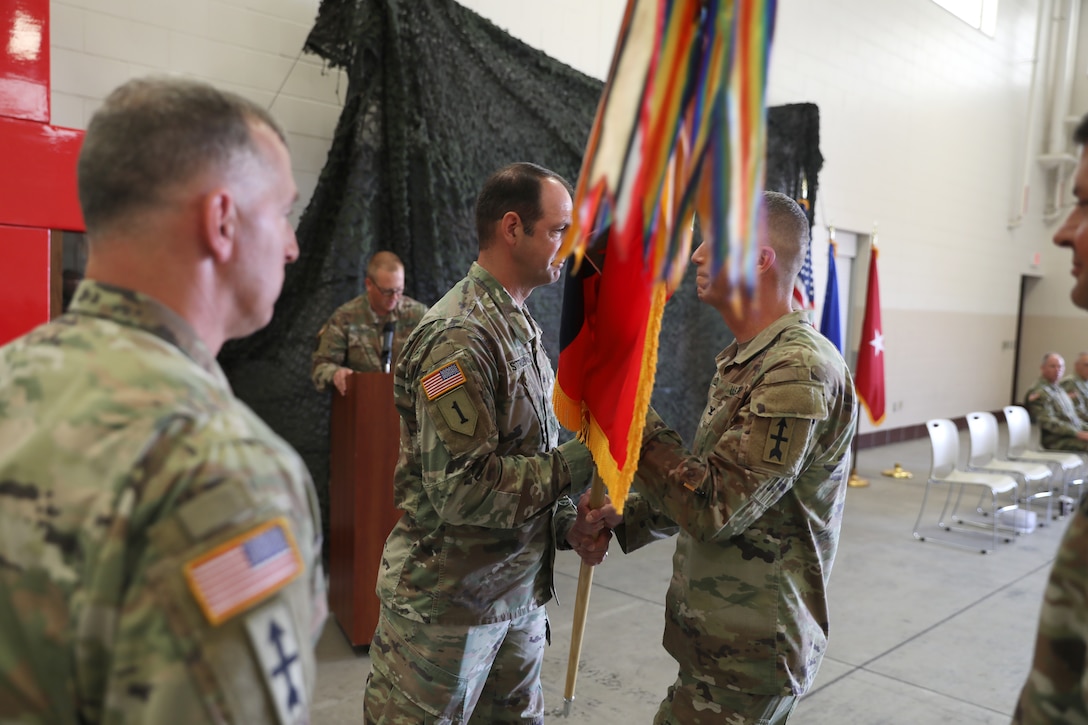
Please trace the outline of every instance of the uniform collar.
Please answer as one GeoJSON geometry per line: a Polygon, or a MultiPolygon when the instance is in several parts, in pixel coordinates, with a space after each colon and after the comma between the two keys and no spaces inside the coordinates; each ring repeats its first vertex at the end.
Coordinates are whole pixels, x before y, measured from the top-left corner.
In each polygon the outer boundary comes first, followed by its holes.
{"type": "Polygon", "coordinates": [[[141,330],[153,335],[178,348],[202,368],[218,377],[223,375],[215,360],[189,323],[175,312],[153,298],[135,291],[91,280],[81,280],[67,313],[95,317],[110,320],[120,325],[141,330]]]}
{"type": "Polygon", "coordinates": [[[473,262],[468,273],[468,277],[484,290],[491,299],[500,312],[508,321],[518,337],[520,342],[527,343],[539,335],[539,330],[525,306],[517,304],[506,289],[495,279],[493,275],[477,263],[473,262]]]}
{"type": "Polygon", "coordinates": [[[404,296],[402,295],[393,309],[384,315],[380,315],[371,307],[368,294],[364,293],[361,297],[362,316],[367,324],[372,327],[376,327],[386,322],[392,321],[394,322],[399,319],[399,313],[405,300],[404,296]]]}
{"type": "Polygon", "coordinates": [[[779,318],[761,331],[756,336],[746,343],[739,343],[735,340],[718,355],[716,360],[720,364],[729,362],[740,364],[745,362],[754,357],[768,347],[780,334],[786,328],[806,321],[806,313],[802,311],[793,311],[779,318]]]}

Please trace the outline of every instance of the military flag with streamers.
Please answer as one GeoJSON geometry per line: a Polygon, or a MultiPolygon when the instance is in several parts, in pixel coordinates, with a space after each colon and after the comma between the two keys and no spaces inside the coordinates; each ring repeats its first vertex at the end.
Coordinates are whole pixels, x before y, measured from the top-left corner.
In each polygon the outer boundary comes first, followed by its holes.
{"type": "Polygon", "coordinates": [[[871,254],[865,307],[856,367],[855,384],[859,399],[864,406],[872,423],[877,426],[884,421],[885,413],[884,339],[881,316],[877,267],[878,251],[874,237],[871,254]]]}
{"type": "MultiPolygon", "coordinates": [[[[667,286],[680,283],[690,253],[695,215],[710,246],[714,272],[724,265],[732,281],[754,284],[755,244],[764,170],[766,135],[766,73],[775,14],[775,0],[628,0],[609,75],[587,143],[574,200],[573,220],[559,258],[572,251],[576,260],[564,291],[558,374],[553,402],[559,421],[586,442],[614,505],[621,511],[638,463],[642,432],[653,387],[658,339],[667,286]]],[[[564,700],[567,713],[573,700],[593,568],[583,562],[579,575],[564,700]]],[[[602,487],[595,482],[589,505],[600,505],[602,487]]]]}
{"type": "Polygon", "coordinates": [[[711,243],[715,270],[725,265],[733,281],[754,279],[754,244],[764,173],[766,126],[766,74],[776,6],[775,0],[628,0],[610,72],[589,138],[575,196],[573,222],[559,255],[574,253],[575,262],[565,290],[558,373],[554,402],[559,421],[586,441],[615,506],[621,509],[637,466],[641,435],[653,386],[659,327],[668,285],[679,284],[691,250],[693,217],[697,214],[703,236],[711,243]]]}

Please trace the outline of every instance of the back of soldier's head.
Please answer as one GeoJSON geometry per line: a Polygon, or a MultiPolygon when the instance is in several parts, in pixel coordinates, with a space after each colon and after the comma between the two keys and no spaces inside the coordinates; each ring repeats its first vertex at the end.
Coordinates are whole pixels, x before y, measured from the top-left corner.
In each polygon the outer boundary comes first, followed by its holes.
{"type": "Polygon", "coordinates": [[[91,238],[128,216],[171,201],[170,192],[206,172],[227,170],[239,157],[258,154],[250,133],[252,123],[264,123],[285,141],[284,133],[266,110],[235,94],[221,91],[205,83],[177,78],[157,77],[131,80],[113,91],[93,117],[85,135],[78,162],[79,197],[88,234],[91,238]]]}
{"type": "Polygon", "coordinates": [[[763,191],[763,211],[766,224],[767,244],[775,250],[781,280],[791,286],[800,271],[809,242],[809,225],[807,217],[796,201],[784,194],[773,191],[763,191]]]}

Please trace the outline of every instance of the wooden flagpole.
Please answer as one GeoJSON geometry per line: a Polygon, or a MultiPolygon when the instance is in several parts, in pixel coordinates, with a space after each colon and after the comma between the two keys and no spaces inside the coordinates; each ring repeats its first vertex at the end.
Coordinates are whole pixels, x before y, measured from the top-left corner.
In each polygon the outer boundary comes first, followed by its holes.
{"type": "MultiPolygon", "coordinates": [[[[568,661],[568,668],[564,693],[564,717],[569,717],[575,695],[575,689],[593,576],[594,567],[582,562],[580,566],[571,637],[571,643],[568,661]]],[[[589,507],[594,510],[603,504],[605,488],[600,476],[595,472],[590,494],[589,507]]]]}

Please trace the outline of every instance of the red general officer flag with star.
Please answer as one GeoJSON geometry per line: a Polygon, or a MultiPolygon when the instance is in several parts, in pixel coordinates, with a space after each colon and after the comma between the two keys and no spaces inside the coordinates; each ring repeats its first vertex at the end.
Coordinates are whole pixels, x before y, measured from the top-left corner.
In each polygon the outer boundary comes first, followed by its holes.
{"type": "Polygon", "coordinates": [[[855,384],[859,399],[864,406],[873,424],[878,425],[883,422],[885,415],[884,338],[882,329],[877,266],[878,249],[874,244],[871,254],[866,300],[856,369],[855,384]]]}

